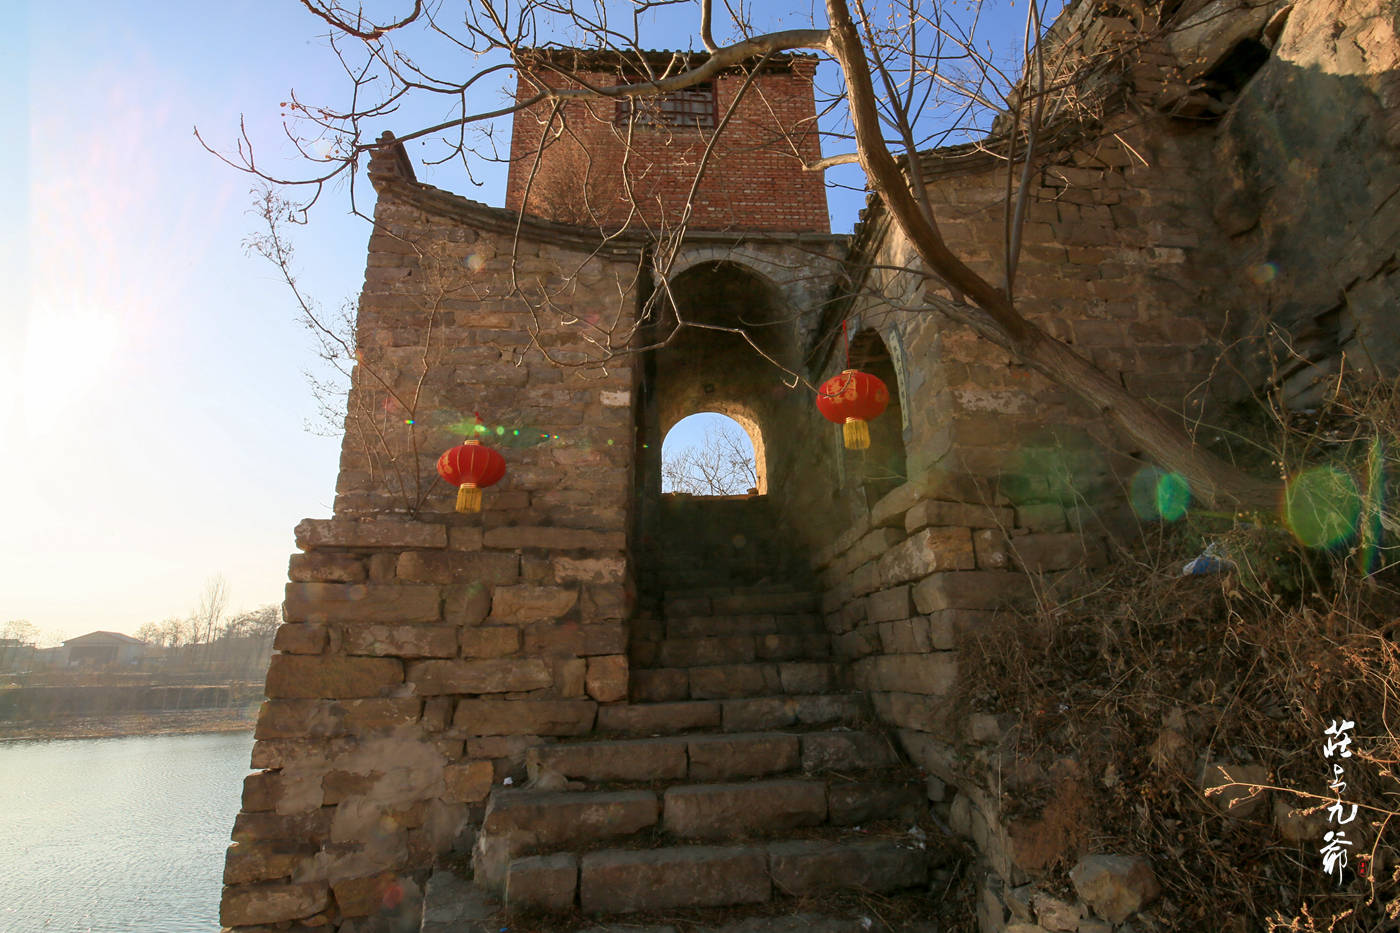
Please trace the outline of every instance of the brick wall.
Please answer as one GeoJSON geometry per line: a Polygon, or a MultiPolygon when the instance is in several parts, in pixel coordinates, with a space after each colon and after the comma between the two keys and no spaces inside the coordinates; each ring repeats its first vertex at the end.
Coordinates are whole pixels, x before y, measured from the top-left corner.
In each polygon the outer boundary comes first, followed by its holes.
{"type": "MultiPolygon", "coordinates": [[[[612,230],[625,226],[654,230],[676,224],[695,184],[696,174],[713,130],[618,123],[614,100],[569,102],[551,123],[548,103],[516,112],[505,206],[556,220],[612,230]]],[[[739,104],[711,156],[692,201],[691,229],[705,230],[823,232],[830,230],[822,174],[802,171],[802,164],[820,159],[812,83],[816,61],[803,57],[785,57],[780,65],[771,65],[757,77],[739,104]]],[[[740,73],[723,73],[713,80],[717,123],[730,108],[746,78],[740,73]]],[[[586,65],[580,77],[594,87],[621,83],[616,71],[595,70],[586,65]]],[[[537,92],[534,85],[522,75],[517,96],[525,99],[537,92]]]]}

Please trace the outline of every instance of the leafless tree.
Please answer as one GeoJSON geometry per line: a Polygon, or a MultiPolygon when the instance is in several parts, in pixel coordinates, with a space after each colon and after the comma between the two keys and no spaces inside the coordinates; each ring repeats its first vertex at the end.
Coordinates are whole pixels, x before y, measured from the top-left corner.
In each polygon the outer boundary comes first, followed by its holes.
{"type": "Polygon", "coordinates": [[[757,488],[757,470],[752,445],[737,426],[710,423],[706,425],[703,440],[698,444],[681,447],[669,453],[663,451],[662,468],[662,491],[704,496],[741,495],[757,488]]]}
{"type": "Polygon", "coordinates": [[[266,604],[255,609],[241,613],[231,619],[225,627],[222,634],[226,637],[235,638],[245,637],[258,638],[272,638],[281,620],[281,610],[277,604],[266,604]]]}
{"type": "Polygon", "coordinates": [[[207,580],[202,591],[196,608],[191,616],[193,643],[207,643],[212,641],[222,625],[228,597],[228,588],[226,580],[222,574],[215,574],[207,580]]]}
{"type": "MultiPolygon", "coordinates": [[[[1016,270],[1036,149],[1050,129],[1097,105],[1089,78],[1099,64],[1043,40],[1042,2],[1030,0],[1019,67],[1004,70],[979,47],[975,12],[966,26],[946,6],[909,0],[874,5],[866,0],[824,0],[824,16],[809,27],[762,33],[752,28],[747,7],[726,4],[727,22],[718,22],[712,0],[697,0],[695,8],[704,57],[673,56],[662,68],[642,53],[641,14],[669,3],[634,3],[621,13],[605,0],[579,3],[556,0],[474,0],[436,5],[405,1],[397,11],[377,18],[335,0],[301,0],[325,24],[348,81],[348,101],[342,106],[318,106],[290,97],[288,134],[315,168],[305,178],[270,178],[245,134],[229,161],[268,180],[309,185],[306,208],[337,178],[349,179],[353,204],[355,170],[377,145],[373,133],[411,104],[426,102],[448,117],[399,132],[399,141],[435,141],[434,162],[457,161],[471,174],[479,159],[501,159],[494,120],[525,107],[545,115],[550,133],[565,133],[570,105],[579,102],[643,101],[698,85],[729,69],[748,69],[784,52],[816,53],[838,67],[841,83],[827,98],[826,157],[808,167],[815,171],[855,163],[901,235],[911,244],[917,261],[907,270],[925,280],[924,308],[942,313],[1004,347],[1022,363],[1071,391],[1136,442],[1146,454],[1187,479],[1195,496],[1207,504],[1270,508],[1275,490],[1196,445],[1182,426],[1130,393],[1115,375],[1102,370],[1024,314],[1017,301],[1016,270]],[[987,129],[977,114],[1002,111],[996,150],[1007,166],[1006,246],[997,275],[983,276],[949,246],[917,166],[922,151],[966,131],[987,129]],[[601,87],[584,73],[531,61],[531,50],[562,45],[610,50],[635,63],[633,78],[601,87]],[[507,73],[523,76],[530,92],[505,104],[486,96],[507,73]],[[459,52],[460,70],[435,74],[424,64],[433,43],[459,52]]],[[[654,229],[653,275],[660,285],[644,315],[669,302],[669,264],[688,225],[688,210],[654,229]]],[[[589,333],[602,358],[637,349],[634,328],[589,333]]],[[[1138,28],[1155,29],[1152,9],[1137,5],[1138,28]]],[[[696,185],[710,164],[711,145],[695,165],[696,185]]],[[[717,118],[712,140],[723,137],[732,109],[717,118]]],[[[547,309],[549,296],[522,296],[547,309]]]]}

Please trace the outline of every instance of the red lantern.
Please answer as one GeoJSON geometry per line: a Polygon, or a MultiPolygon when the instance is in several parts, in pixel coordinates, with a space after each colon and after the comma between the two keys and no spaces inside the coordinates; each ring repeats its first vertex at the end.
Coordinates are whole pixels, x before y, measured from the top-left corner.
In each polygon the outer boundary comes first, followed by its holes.
{"type": "Polygon", "coordinates": [[[437,471],[444,480],[459,487],[455,510],[464,513],[481,511],[482,497],[481,489],[496,484],[506,473],[505,459],[496,451],[483,445],[478,440],[472,439],[443,453],[437,463],[437,471]]]}
{"type": "Polygon", "coordinates": [[[817,400],[817,408],[827,420],[843,425],[843,442],[846,449],[861,450],[870,448],[870,437],[867,422],[881,414],[889,403],[889,390],[878,377],[858,370],[847,369],[823,383],[819,389],[817,400]]]}

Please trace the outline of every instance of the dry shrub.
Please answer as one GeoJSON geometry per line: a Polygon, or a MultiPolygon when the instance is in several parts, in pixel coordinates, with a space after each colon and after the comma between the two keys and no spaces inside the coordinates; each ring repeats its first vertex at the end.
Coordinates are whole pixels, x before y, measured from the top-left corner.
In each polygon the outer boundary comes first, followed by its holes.
{"type": "Polygon", "coordinates": [[[1147,912],[1167,929],[1369,930],[1400,929],[1400,721],[1400,572],[1384,566],[1397,522],[1383,509],[1386,465],[1375,454],[1398,435],[1393,392],[1372,391],[1362,397],[1335,394],[1330,409],[1290,428],[1291,447],[1277,456],[1291,475],[1317,463],[1370,478],[1357,485],[1365,502],[1352,537],[1330,548],[1305,548],[1277,521],[1186,522],[1149,528],[1116,566],[1092,576],[1088,593],[1071,602],[1050,602],[981,632],[969,645],[962,709],[1016,715],[1015,747],[980,779],[987,786],[1001,786],[1003,813],[1011,821],[1044,821],[1055,790],[1051,781],[1004,781],[1004,773],[1047,775],[1067,761],[1076,764],[1090,798],[1078,815],[1086,824],[1056,827],[1066,840],[1081,842],[1045,881],[1064,885],[1063,869],[1079,854],[1096,851],[1142,854],[1152,859],[1165,893],[1147,912]],[[1341,828],[1354,843],[1342,882],[1323,872],[1323,832],[1341,828]],[[1361,806],[1355,821],[1341,827],[1326,821],[1334,761],[1344,765],[1344,800],[1361,806]],[[1226,573],[1182,577],[1183,564],[1199,553],[1205,537],[1235,564],[1226,573]],[[1327,759],[1322,751],[1329,722],[1353,720],[1352,758],[1327,759]],[[1312,822],[1298,844],[1284,839],[1274,807],[1313,809],[1312,822]],[[1221,763],[1244,785],[1207,798],[1200,787],[1208,763],[1221,763]],[[1254,811],[1222,812],[1221,801],[1265,795],[1254,811]],[[1268,776],[1242,781],[1254,765],[1268,776]]]}

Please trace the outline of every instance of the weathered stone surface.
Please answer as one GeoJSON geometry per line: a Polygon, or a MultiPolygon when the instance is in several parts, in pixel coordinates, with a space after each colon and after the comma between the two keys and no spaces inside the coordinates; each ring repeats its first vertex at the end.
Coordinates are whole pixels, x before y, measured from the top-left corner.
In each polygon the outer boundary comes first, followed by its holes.
{"type": "Polygon", "coordinates": [[[499,658],[516,653],[520,646],[520,634],[518,629],[510,626],[485,626],[477,628],[466,628],[461,631],[460,640],[461,655],[466,658],[499,658]]]}
{"type": "Polygon", "coordinates": [[[903,527],[905,513],[918,502],[921,492],[917,484],[906,482],[883,496],[871,507],[869,519],[872,527],[903,527]]]}
{"type": "Polygon", "coordinates": [[[1329,820],[1326,806],[1315,800],[1306,800],[1280,794],[1276,795],[1273,808],[1273,822],[1280,836],[1288,842],[1297,845],[1309,844],[1322,839],[1327,830],[1329,820]]]}
{"type": "Polygon", "coordinates": [[[353,521],[305,519],[297,525],[295,531],[297,547],[305,551],[317,547],[384,548],[441,548],[447,545],[446,526],[419,522],[403,522],[383,518],[365,522],[353,521]]]}
{"type": "Polygon", "coordinates": [[[494,771],[491,761],[479,760],[460,764],[448,765],[443,772],[445,787],[445,799],[459,803],[478,803],[485,800],[491,789],[494,771]]]}
{"type": "Polygon", "coordinates": [[[797,769],[800,763],[798,736],[778,733],[752,733],[693,737],[686,743],[689,756],[689,776],[691,780],[720,781],[763,776],[797,769]]]}
{"type": "Polygon", "coordinates": [[[311,623],[285,623],[279,626],[274,637],[273,649],[290,654],[308,654],[313,655],[322,653],[327,645],[328,633],[326,625],[311,623]]]}
{"type": "Polygon", "coordinates": [[[975,556],[970,533],[967,528],[930,528],[921,529],[878,559],[878,576],[881,586],[888,587],[922,578],[934,572],[956,570],[972,570],[975,566],[975,556]]]}
{"type": "Polygon", "coordinates": [[[924,655],[889,655],[866,657],[854,663],[854,682],[858,688],[888,692],[919,693],[943,696],[951,692],[956,682],[957,672],[957,654],[953,652],[936,652],[924,655]]]}
{"type": "Polygon", "coordinates": [[[385,658],[357,658],[278,654],[272,657],[266,680],[266,693],[269,698],[347,698],[380,696],[403,681],[403,666],[400,660],[385,658]]]}
{"type": "Polygon", "coordinates": [[[597,710],[596,702],[582,700],[512,700],[466,699],[458,702],[453,724],[470,735],[581,735],[591,730],[597,710]]]}
{"type": "Polygon", "coordinates": [[[690,670],[690,696],[696,699],[721,699],[759,695],[780,691],[781,685],[776,666],[769,664],[736,664],[694,668],[690,670]]]}
{"type": "Polygon", "coordinates": [[[666,703],[686,700],[689,696],[689,679],[687,670],[669,668],[659,669],[638,669],[629,670],[629,695],[634,702],[666,703]]]}
{"type": "Polygon", "coordinates": [[[423,701],[413,697],[332,700],[328,699],[275,699],[264,702],[260,710],[254,736],[259,739],[309,739],[361,734],[381,730],[386,730],[417,721],[423,701]]]}
{"type": "Polygon", "coordinates": [[[708,839],[722,839],[736,834],[767,833],[823,823],[827,814],[825,784],[819,781],[771,780],[739,784],[714,784],[672,787],[665,792],[663,799],[663,827],[668,832],[681,837],[708,839]]]}
{"type": "Polygon", "coordinates": [[[311,857],[312,852],[309,847],[292,843],[269,843],[245,841],[232,843],[227,849],[223,877],[224,883],[229,885],[271,881],[285,881],[302,861],[311,857]]]}
{"type": "Polygon", "coordinates": [[[1012,510],[1006,507],[936,500],[923,500],[912,506],[904,515],[904,526],[906,533],[911,535],[926,527],[1012,528],[1014,517],[1012,510]]]}
{"type": "Polygon", "coordinates": [[[270,884],[242,885],[225,889],[220,909],[220,923],[225,926],[246,926],[271,923],[308,917],[326,908],[330,899],[330,888],[323,883],[287,884],[270,884]]]}
{"type": "Polygon", "coordinates": [[[491,609],[491,587],[478,582],[443,587],[443,617],[445,622],[460,626],[471,626],[478,625],[487,618],[491,609]]]}
{"type": "Polygon", "coordinates": [[[1093,569],[1106,564],[1106,555],[1101,539],[1070,532],[1062,534],[1035,534],[1019,536],[1011,540],[1011,548],[1021,568],[1031,573],[1056,571],[1081,566],[1093,569]]]}
{"type": "Polygon", "coordinates": [[[999,529],[983,529],[972,532],[978,570],[1006,570],[1012,565],[1011,547],[1006,534],[999,529]]]}
{"type": "Polygon", "coordinates": [[[867,610],[868,622],[875,623],[906,619],[912,614],[913,608],[911,586],[901,585],[872,593],[868,599],[867,610]]]}
{"type": "Polygon", "coordinates": [[[888,767],[897,763],[898,757],[883,735],[857,731],[807,733],[801,737],[801,768],[807,772],[830,771],[859,771],[888,767]]]}
{"type": "Polygon", "coordinates": [[[528,655],[564,655],[581,657],[588,656],[625,654],[627,649],[625,625],[615,622],[590,624],[566,621],[555,623],[536,623],[524,627],[524,652],[528,655]]]}
{"type": "Polygon", "coordinates": [[[919,788],[906,783],[864,782],[842,782],[831,782],[828,792],[828,821],[834,825],[857,825],[877,820],[890,819],[916,820],[927,810],[919,788]]]}
{"type": "Polygon", "coordinates": [[[1150,864],[1144,858],[1113,855],[1090,855],[1081,859],[1070,872],[1070,878],[1077,894],[1099,917],[1113,924],[1120,923],[1155,899],[1160,893],[1160,888],[1150,864]]]}
{"type": "Polygon", "coordinates": [[[511,549],[534,548],[553,550],[567,550],[584,549],[594,551],[622,551],[626,546],[625,534],[621,532],[602,532],[560,527],[524,526],[510,526],[486,530],[483,543],[489,548],[507,548],[511,549]]]}
{"type": "Polygon", "coordinates": [[[859,696],[847,694],[786,697],[766,697],[723,701],[723,731],[728,732],[747,732],[782,728],[795,724],[823,724],[833,722],[856,722],[866,715],[866,707],[859,696]]]}
{"type": "Polygon", "coordinates": [[[330,582],[351,583],[364,581],[367,577],[367,571],[364,562],[351,555],[318,551],[291,555],[289,562],[289,579],[298,582],[330,582]]]}
{"type": "Polygon", "coordinates": [[[519,584],[508,586],[496,586],[493,592],[491,618],[498,621],[516,623],[558,619],[570,611],[578,603],[579,593],[576,587],[560,587],[529,584],[519,584]]]}
{"type": "Polygon", "coordinates": [[[587,659],[587,669],[585,686],[588,696],[601,703],[609,703],[626,699],[628,690],[629,676],[628,657],[624,654],[594,656],[587,659]]]}
{"type": "Polygon", "coordinates": [[[770,842],[768,849],[773,883],[776,889],[790,896],[816,895],[842,888],[882,892],[923,885],[927,880],[927,857],[921,849],[880,840],[864,840],[847,843],[804,841],[770,842]]]}
{"type": "Polygon", "coordinates": [[[412,884],[411,879],[400,879],[394,872],[383,872],[376,875],[336,882],[332,886],[337,908],[342,916],[349,918],[366,916],[397,907],[402,901],[402,880],[412,884]]]}
{"type": "Polygon", "coordinates": [[[550,560],[555,581],[562,583],[576,582],[589,583],[613,583],[620,582],[625,578],[626,562],[622,556],[594,557],[580,557],[556,556],[550,560]]]}
{"type": "Polygon", "coordinates": [[[549,665],[537,658],[514,658],[487,660],[437,660],[410,662],[404,681],[413,685],[416,695],[501,693],[539,689],[551,686],[553,678],[549,665]]]}
{"type": "Polygon", "coordinates": [[[509,837],[516,852],[533,846],[554,848],[625,837],[656,824],[660,811],[656,795],[649,791],[639,790],[611,792],[564,792],[544,793],[527,789],[498,789],[492,796],[482,826],[483,834],[496,837],[509,837]]]}
{"type": "Polygon", "coordinates": [[[994,609],[1009,605],[1030,595],[1030,585],[1024,574],[1010,572],[982,571],[942,572],[932,574],[920,581],[913,589],[915,605],[919,612],[928,614],[947,609],[994,609]]]}
{"type": "Polygon", "coordinates": [[[634,735],[670,734],[690,730],[719,727],[721,720],[721,705],[717,702],[673,702],[641,705],[611,705],[598,708],[598,731],[634,735]]]}
{"type": "Polygon", "coordinates": [[[440,616],[441,591],[438,587],[421,585],[300,583],[289,583],[286,587],[284,614],[288,622],[395,622],[404,623],[437,621],[440,616]]]}
{"type": "Polygon", "coordinates": [[[834,688],[839,680],[836,666],[826,662],[785,662],[778,664],[779,676],[782,692],[793,695],[822,693],[834,688]]]}
{"type": "Polygon", "coordinates": [[[448,584],[511,584],[519,578],[519,560],[516,555],[504,553],[460,551],[406,551],[398,559],[397,574],[400,579],[412,582],[448,584]]]}
{"type": "Polygon", "coordinates": [[[552,855],[521,858],[512,861],[507,871],[505,899],[507,910],[511,912],[526,910],[551,911],[566,911],[574,906],[578,884],[579,866],[577,857],[570,853],[558,853],[552,855]]]}
{"type": "Polygon", "coordinates": [[[593,782],[671,780],[684,778],[687,774],[686,742],[682,739],[666,739],[569,743],[538,746],[527,751],[526,763],[532,781],[546,771],[556,772],[566,777],[593,782]]]}
{"type": "Polygon", "coordinates": [[[411,658],[450,658],[456,656],[458,648],[455,627],[443,625],[406,625],[350,624],[341,627],[341,644],[344,651],[351,655],[385,656],[411,658]]]}
{"type": "Polygon", "coordinates": [[[691,667],[707,665],[751,663],[755,658],[755,639],[748,636],[732,636],[703,638],[662,640],[658,647],[658,667],[691,667]]]}
{"type": "Polygon", "coordinates": [[[584,912],[619,913],[691,907],[703,907],[766,902],[771,894],[766,853],[758,847],[692,847],[636,851],[603,851],[586,854],[581,861],[580,904],[584,912]]]}

